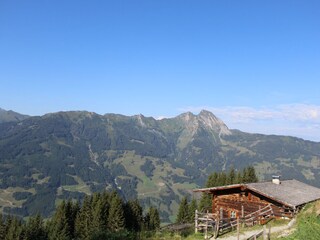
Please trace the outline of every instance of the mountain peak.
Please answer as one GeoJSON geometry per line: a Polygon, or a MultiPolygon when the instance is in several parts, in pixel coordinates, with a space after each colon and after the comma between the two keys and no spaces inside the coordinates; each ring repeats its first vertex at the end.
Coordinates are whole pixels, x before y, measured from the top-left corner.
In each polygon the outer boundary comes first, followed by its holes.
{"type": "Polygon", "coordinates": [[[145,116],[141,114],[137,114],[139,115],[135,115],[134,118],[136,118],[138,122],[142,127],[146,127],[147,125],[145,122],[145,116]]]}
{"type": "Polygon", "coordinates": [[[188,128],[192,130],[194,134],[198,128],[198,127],[202,126],[207,129],[219,134],[220,135],[229,135],[233,134],[231,132],[224,122],[215,116],[212,112],[205,110],[201,110],[201,112],[197,115],[192,114],[194,113],[188,112],[179,115],[178,118],[180,119],[187,124],[188,128]]]}
{"type": "Polygon", "coordinates": [[[201,111],[198,116],[199,121],[200,121],[208,128],[217,132],[219,132],[219,135],[231,135],[231,132],[224,122],[217,117],[211,112],[206,110],[201,110],[201,111]]]}
{"type": "Polygon", "coordinates": [[[178,118],[182,119],[183,121],[188,122],[193,121],[196,117],[193,113],[189,112],[185,112],[187,113],[183,113],[178,116],[178,118]]]}
{"type": "Polygon", "coordinates": [[[207,110],[204,109],[200,111],[199,116],[213,117],[216,118],[216,116],[211,112],[207,110]]]}
{"type": "Polygon", "coordinates": [[[13,111],[12,110],[8,110],[8,111],[4,109],[0,108],[0,123],[7,122],[18,122],[23,120],[29,117],[28,115],[24,115],[13,111]]]}

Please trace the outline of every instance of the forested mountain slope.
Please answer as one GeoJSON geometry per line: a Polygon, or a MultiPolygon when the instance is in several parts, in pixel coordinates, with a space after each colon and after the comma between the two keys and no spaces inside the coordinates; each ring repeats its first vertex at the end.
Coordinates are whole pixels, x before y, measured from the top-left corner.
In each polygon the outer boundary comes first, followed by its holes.
{"type": "Polygon", "coordinates": [[[25,216],[39,212],[48,216],[62,199],[71,198],[81,199],[85,195],[96,191],[116,189],[126,199],[139,198],[144,205],[154,205],[160,208],[163,220],[167,221],[176,212],[179,200],[188,190],[204,185],[209,174],[213,171],[227,170],[231,166],[237,169],[250,165],[254,166],[261,179],[267,179],[273,174],[279,174],[286,178],[294,178],[319,186],[320,152],[320,144],[293,137],[255,134],[250,134],[235,130],[230,130],[223,122],[206,110],[199,114],[185,113],[174,118],[157,120],[139,115],[130,117],[116,114],[99,115],[91,112],[61,112],[49,114],[39,117],[30,117],[23,120],[0,123],[0,202],[1,210],[25,216]]]}
{"type": "Polygon", "coordinates": [[[17,122],[25,119],[29,117],[30,116],[26,115],[20,114],[11,110],[7,111],[1,108],[0,109],[0,123],[7,122],[17,122]]]}

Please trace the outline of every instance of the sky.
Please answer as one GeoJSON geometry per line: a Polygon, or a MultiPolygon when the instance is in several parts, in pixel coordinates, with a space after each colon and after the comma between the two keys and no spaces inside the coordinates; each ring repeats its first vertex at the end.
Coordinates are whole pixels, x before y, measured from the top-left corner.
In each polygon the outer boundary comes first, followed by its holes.
{"type": "Polygon", "coordinates": [[[320,142],[320,0],[271,0],[265,1],[247,0],[100,0],[85,1],[81,0],[27,0],[0,0],[0,108],[31,115],[41,115],[51,112],[74,110],[86,110],[101,114],[116,113],[127,115],[141,114],[158,118],[175,116],[187,111],[197,114],[202,108],[211,111],[231,128],[254,133],[289,135],[320,142]]]}

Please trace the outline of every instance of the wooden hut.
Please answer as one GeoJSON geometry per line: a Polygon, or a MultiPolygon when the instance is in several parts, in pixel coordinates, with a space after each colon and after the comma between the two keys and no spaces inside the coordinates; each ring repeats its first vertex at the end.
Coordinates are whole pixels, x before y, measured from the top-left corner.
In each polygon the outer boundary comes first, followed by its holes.
{"type": "Polygon", "coordinates": [[[267,218],[271,215],[278,218],[284,217],[289,218],[293,217],[296,212],[304,205],[310,202],[320,199],[320,189],[301,182],[296,180],[287,180],[281,181],[276,176],[272,181],[255,183],[239,184],[208,188],[196,189],[193,191],[207,193],[212,195],[212,214],[221,219],[226,218],[248,218],[248,216],[254,215],[259,216],[259,219],[267,218]]]}

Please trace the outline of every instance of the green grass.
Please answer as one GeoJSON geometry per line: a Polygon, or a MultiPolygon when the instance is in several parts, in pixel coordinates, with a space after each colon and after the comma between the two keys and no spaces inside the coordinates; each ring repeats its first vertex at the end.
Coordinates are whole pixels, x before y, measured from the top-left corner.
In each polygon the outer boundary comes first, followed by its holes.
{"type": "Polygon", "coordinates": [[[5,189],[0,189],[0,211],[2,212],[4,207],[13,207],[11,208],[17,207],[21,207],[22,205],[26,200],[26,199],[17,201],[13,196],[13,193],[18,192],[29,192],[33,194],[35,194],[35,189],[33,188],[27,189],[19,187],[10,187],[5,189]]]}
{"type": "Polygon", "coordinates": [[[35,173],[34,175],[33,173],[31,177],[38,182],[36,183],[39,184],[48,183],[50,178],[51,177],[46,177],[41,179],[39,178],[40,174],[41,173],[35,173]]]}
{"type": "Polygon", "coordinates": [[[194,234],[194,228],[189,228],[179,232],[171,232],[167,231],[161,232],[157,232],[155,233],[150,236],[142,236],[141,240],[142,239],[147,240],[201,240],[199,239],[203,240],[204,239],[204,235],[201,233],[194,234]]]}
{"type": "Polygon", "coordinates": [[[76,185],[66,185],[62,186],[63,189],[67,191],[76,192],[82,192],[89,195],[91,192],[90,188],[80,177],[76,176],[72,176],[74,179],[78,184],[76,185]]]}
{"type": "Polygon", "coordinates": [[[296,226],[295,227],[296,229],[290,236],[281,238],[281,239],[286,240],[299,240],[301,239],[316,240],[320,239],[320,219],[319,215],[320,209],[320,201],[310,204],[308,204],[302,212],[298,214],[296,226]]]}

